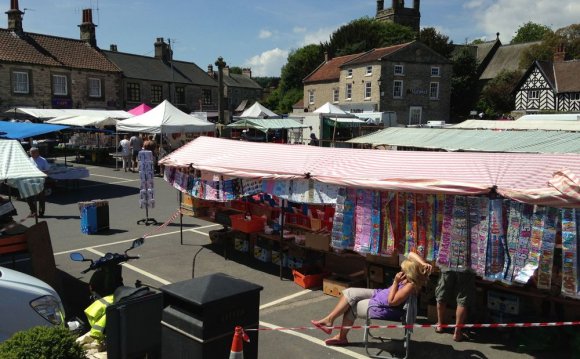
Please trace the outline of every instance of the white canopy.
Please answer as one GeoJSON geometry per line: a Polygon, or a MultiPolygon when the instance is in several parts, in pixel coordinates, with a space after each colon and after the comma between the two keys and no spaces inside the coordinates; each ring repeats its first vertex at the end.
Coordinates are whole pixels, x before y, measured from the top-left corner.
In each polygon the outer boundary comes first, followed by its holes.
{"type": "Polygon", "coordinates": [[[517,121],[580,121],[580,114],[576,113],[567,113],[563,114],[535,114],[525,115],[517,119],[517,121]]]}
{"type": "Polygon", "coordinates": [[[211,132],[215,130],[215,124],[206,120],[200,118],[193,115],[188,115],[172,105],[171,103],[166,100],[156,107],[145,113],[117,123],[116,127],[118,131],[153,133],[162,133],[167,134],[171,133],[192,132],[211,132]]]}
{"type": "Polygon", "coordinates": [[[240,116],[240,118],[256,118],[275,117],[279,117],[278,115],[262,105],[258,102],[255,102],[252,106],[245,110],[240,116]]]}
{"type": "Polygon", "coordinates": [[[331,102],[328,102],[323,105],[314,111],[312,112],[320,114],[337,115],[345,115],[348,113],[344,111],[339,107],[330,103],[331,102]]]}
{"type": "Polygon", "coordinates": [[[105,126],[109,126],[116,125],[118,120],[114,118],[106,116],[89,116],[86,115],[82,116],[64,116],[58,117],[45,121],[45,123],[66,125],[83,127],[88,126],[93,126],[98,128],[102,128],[105,126]]]}
{"type": "Polygon", "coordinates": [[[26,198],[37,194],[43,190],[45,174],[34,165],[19,142],[15,140],[0,140],[0,181],[7,180],[9,185],[18,189],[22,198],[26,198]]]}
{"type": "Polygon", "coordinates": [[[95,116],[108,117],[122,119],[132,117],[133,115],[125,111],[119,110],[97,110],[75,109],[48,109],[28,108],[18,107],[6,111],[5,113],[16,113],[27,114],[36,118],[54,118],[64,116],[95,116]]]}

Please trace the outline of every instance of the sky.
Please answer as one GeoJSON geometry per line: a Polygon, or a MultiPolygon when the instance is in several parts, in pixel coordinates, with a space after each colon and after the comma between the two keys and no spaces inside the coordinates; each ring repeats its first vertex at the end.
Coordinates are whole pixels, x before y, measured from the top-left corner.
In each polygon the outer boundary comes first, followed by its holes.
{"type": "MultiPolygon", "coordinates": [[[[83,9],[92,8],[98,47],[108,50],[111,44],[116,44],[120,52],[153,56],[155,39],[159,37],[171,42],[175,59],[195,63],[204,70],[221,55],[229,66],[251,67],[253,76],[280,76],[280,69],[285,63],[290,52],[308,44],[325,42],[336,29],[355,19],[367,16],[373,17],[376,12],[376,0],[224,0],[220,1],[194,0],[53,0],[19,0],[20,11],[25,11],[23,19],[24,31],[78,39],[83,9]]],[[[476,39],[493,40],[499,31],[502,43],[507,44],[521,25],[529,21],[549,26],[554,30],[580,21],[580,0],[466,0],[422,0],[421,5],[421,27],[433,27],[459,45],[476,39]]],[[[10,8],[10,0],[0,0],[1,14],[10,8]]],[[[7,15],[0,23],[1,28],[7,28],[7,15]]],[[[406,0],[406,6],[411,7],[414,1],[406,0]]],[[[391,1],[385,0],[385,7],[390,7],[391,1]]]]}

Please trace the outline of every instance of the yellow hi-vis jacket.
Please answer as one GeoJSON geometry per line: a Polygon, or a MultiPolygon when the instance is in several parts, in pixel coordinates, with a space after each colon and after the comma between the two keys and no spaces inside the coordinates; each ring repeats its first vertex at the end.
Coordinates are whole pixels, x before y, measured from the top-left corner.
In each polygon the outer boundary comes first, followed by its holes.
{"type": "Polygon", "coordinates": [[[90,336],[96,339],[100,340],[104,339],[104,331],[106,324],[106,308],[113,303],[114,297],[113,295],[108,295],[110,296],[103,297],[95,301],[88,307],[84,311],[87,317],[88,321],[91,326],[89,333],[90,336]]]}

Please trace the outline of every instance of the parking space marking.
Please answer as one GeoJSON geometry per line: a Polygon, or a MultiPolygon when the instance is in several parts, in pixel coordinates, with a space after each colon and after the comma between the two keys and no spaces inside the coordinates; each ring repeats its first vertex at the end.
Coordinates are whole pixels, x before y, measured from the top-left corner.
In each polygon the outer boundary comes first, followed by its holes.
{"type": "Polygon", "coordinates": [[[91,176],[100,177],[115,179],[120,180],[125,180],[125,178],[118,177],[112,176],[103,175],[95,174],[91,174],[91,176]]]}
{"type": "MultiPolygon", "coordinates": [[[[326,346],[323,340],[298,332],[290,330],[285,330],[280,332],[296,336],[303,339],[315,344],[326,347],[331,350],[335,351],[353,358],[362,359],[368,359],[367,355],[362,355],[353,351],[340,347],[330,346],[326,346]]],[[[273,329],[274,328],[278,328],[278,326],[265,322],[261,321],[259,323],[260,326],[269,328],[273,329]]]]}
{"type": "Polygon", "coordinates": [[[311,290],[307,289],[279,299],[265,304],[259,307],[261,308],[258,309],[262,310],[267,308],[281,303],[300,296],[313,292],[311,290]]]}
{"type": "MultiPolygon", "coordinates": [[[[147,272],[127,263],[123,263],[122,266],[132,270],[138,273],[156,281],[164,285],[171,284],[171,282],[161,278],[151,273],[147,272]]],[[[105,253],[100,252],[90,247],[85,249],[85,250],[95,254],[101,257],[105,255],[105,253]]]]}
{"type": "Polygon", "coordinates": [[[135,179],[131,180],[127,180],[114,182],[108,183],[95,184],[86,186],[80,186],[79,188],[83,189],[90,188],[106,186],[120,184],[140,181],[140,179],[135,179]]]}

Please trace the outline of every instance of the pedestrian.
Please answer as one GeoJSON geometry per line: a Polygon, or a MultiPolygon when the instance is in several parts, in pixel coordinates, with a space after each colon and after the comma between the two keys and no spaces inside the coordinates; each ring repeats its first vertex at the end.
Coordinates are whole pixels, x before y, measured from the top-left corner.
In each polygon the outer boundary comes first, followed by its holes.
{"type": "Polygon", "coordinates": [[[319,141],[314,133],[312,133],[310,134],[310,138],[309,145],[312,146],[319,146],[319,141]]]}
{"type": "MultiPolygon", "coordinates": [[[[435,331],[438,333],[443,333],[445,332],[441,325],[444,324],[445,313],[447,308],[447,304],[455,298],[456,304],[456,320],[455,324],[459,326],[465,323],[467,316],[468,308],[471,304],[476,293],[475,284],[475,273],[469,270],[465,271],[452,271],[442,267],[435,293],[437,304],[437,315],[438,319],[435,331]]],[[[453,340],[459,342],[466,339],[461,327],[456,327],[454,331],[453,340]]]]}
{"type": "Polygon", "coordinates": [[[155,140],[153,135],[149,135],[145,141],[143,145],[143,150],[147,150],[152,152],[154,168],[156,173],[160,173],[158,171],[157,165],[158,155],[157,150],[158,152],[158,146],[155,140]]]}
{"type": "Polygon", "coordinates": [[[141,134],[136,134],[131,137],[129,141],[130,141],[130,145],[132,158],[132,167],[131,172],[138,172],[138,155],[140,150],[141,152],[143,145],[143,140],[141,136],[141,134]]]}
{"type": "Polygon", "coordinates": [[[121,150],[121,154],[123,166],[124,171],[126,172],[131,169],[131,145],[129,139],[129,135],[125,134],[119,144],[119,146],[121,150]]]}
{"type": "MultiPolygon", "coordinates": [[[[433,267],[415,253],[411,252],[408,257],[401,264],[401,271],[397,273],[391,286],[385,289],[349,288],[343,290],[339,301],[331,312],[321,319],[310,321],[313,325],[328,334],[332,333],[332,327],[336,319],[342,316],[342,327],[348,327],[352,326],[356,318],[365,318],[370,305],[384,307],[371,309],[370,314],[372,318],[399,320],[404,313],[402,308],[409,296],[418,294],[421,287],[425,284],[433,267]]],[[[324,341],[327,346],[341,346],[348,345],[347,335],[350,329],[342,328],[338,334],[324,341]]]]}
{"type": "MultiPolygon", "coordinates": [[[[28,197],[27,201],[31,214],[43,218],[45,211],[45,194],[44,189],[41,192],[34,196],[28,197]],[[37,201],[38,203],[38,209],[37,206],[37,201]]],[[[39,149],[36,147],[31,147],[29,151],[31,159],[30,157],[31,162],[35,164],[38,169],[46,174],[50,169],[50,165],[44,157],[40,156],[39,149]]],[[[45,185],[46,187],[46,180],[45,185]]]]}

